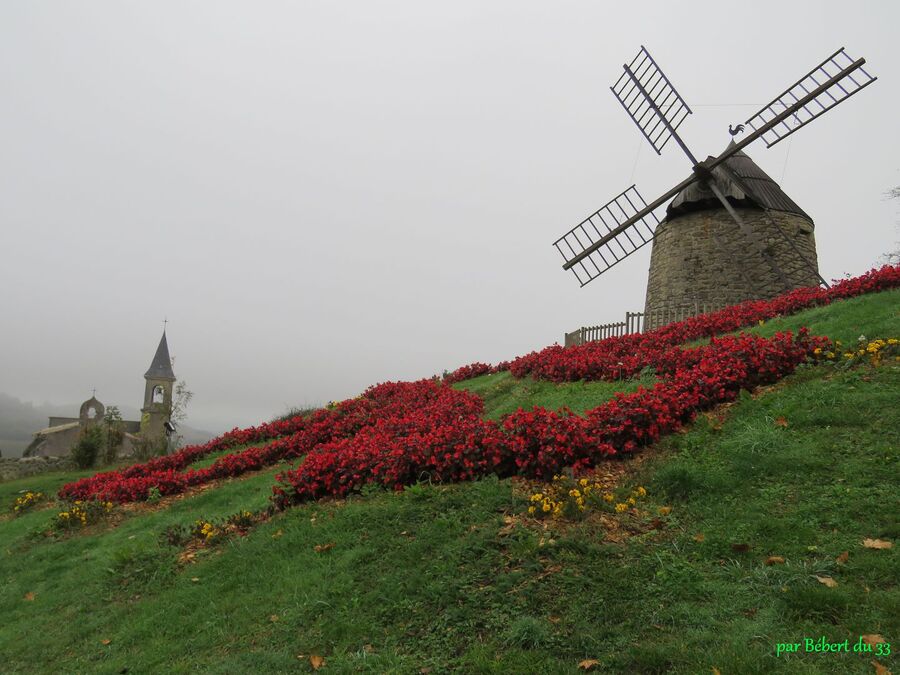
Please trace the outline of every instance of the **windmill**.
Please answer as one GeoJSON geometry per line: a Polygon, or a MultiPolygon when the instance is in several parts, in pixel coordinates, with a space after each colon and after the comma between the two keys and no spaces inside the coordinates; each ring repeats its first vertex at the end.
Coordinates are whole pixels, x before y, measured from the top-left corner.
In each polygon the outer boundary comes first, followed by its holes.
{"type": "Polygon", "coordinates": [[[842,47],[736,128],[728,127],[733,138],[749,126],[749,133],[739,141],[733,140],[723,152],[699,162],[676,131],[692,111],[644,46],[610,89],[658,155],[673,137],[693,166],[691,175],[648,204],[634,185],[624,190],[553,243],[564,259],[563,269],[572,271],[582,287],[658,237],[661,221],[654,212],[675,196],[677,201],[705,196],[721,205],[731,222],[727,228],[705,228],[712,245],[757,294],[773,295],[803,284],[797,279],[811,279],[828,287],[816,268],[814,243],[811,256],[787,231],[778,209],[796,212],[810,220],[741,150],[761,137],[769,148],[878,79],[864,70],[865,59],[852,59],[842,47]],[[733,206],[742,197],[760,208],[760,217],[748,218],[747,211],[733,206]],[[773,236],[781,240],[777,245],[790,256],[774,254],[773,236]]]}

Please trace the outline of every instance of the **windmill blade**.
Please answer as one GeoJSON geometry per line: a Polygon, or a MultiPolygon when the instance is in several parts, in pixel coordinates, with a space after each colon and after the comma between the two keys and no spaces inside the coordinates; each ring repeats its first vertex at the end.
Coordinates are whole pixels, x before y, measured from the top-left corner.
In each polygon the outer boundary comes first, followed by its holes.
{"type": "Polygon", "coordinates": [[[556,241],[554,245],[563,257],[565,270],[570,268],[582,287],[651,241],[659,221],[647,204],[633,185],[600,208],[556,241]]]}
{"type": "Polygon", "coordinates": [[[659,154],[672,135],[696,165],[693,156],[675,133],[678,127],[692,111],[650,55],[644,46],[630,64],[623,66],[624,72],[610,89],[654,149],[659,154]]]}
{"type": "Polygon", "coordinates": [[[744,123],[749,126],[771,147],[878,79],[871,75],[862,67],[866,62],[864,58],[854,60],[841,48],[804,76],[744,123]]]}

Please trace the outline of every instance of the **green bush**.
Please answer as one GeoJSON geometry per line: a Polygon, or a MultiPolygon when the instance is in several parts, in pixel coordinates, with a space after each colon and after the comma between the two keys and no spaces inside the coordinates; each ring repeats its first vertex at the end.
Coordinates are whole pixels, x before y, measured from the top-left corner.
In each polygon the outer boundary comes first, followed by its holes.
{"type": "Polygon", "coordinates": [[[90,426],[83,430],[77,442],[71,452],[72,458],[76,466],[81,469],[89,468],[94,465],[100,452],[105,440],[103,430],[100,426],[90,426]]]}

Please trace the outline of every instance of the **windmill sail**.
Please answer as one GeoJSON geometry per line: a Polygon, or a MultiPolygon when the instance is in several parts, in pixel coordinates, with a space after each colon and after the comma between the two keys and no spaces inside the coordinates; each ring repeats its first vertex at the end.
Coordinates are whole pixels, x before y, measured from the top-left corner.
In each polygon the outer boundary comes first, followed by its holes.
{"type": "Polygon", "coordinates": [[[804,76],[745,122],[771,147],[873,82],[877,79],[864,70],[865,59],[854,60],[841,48],[804,76]],[[763,129],[774,120],[779,120],[768,129],[763,129]],[[784,113],[793,108],[789,115],[784,113]]]}
{"type": "Polygon", "coordinates": [[[582,287],[651,241],[659,221],[652,211],[641,215],[642,211],[646,210],[647,203],[633,185],[600,208],[557,240],[554,245],[563,257],[566,265],[570,268],[582,287]],[[616,233],[620,226],[636,216],[640,217],[629,226],[616,233]]]}
{"type": "Polygon", "coordinates": [[[644,46],[630,64],[623,66],[625,71],[610,89],[654,149],[658,154],[674,134],[678,143],[684,147],[675,131],[692,111],[650,55],[644,46]]]}

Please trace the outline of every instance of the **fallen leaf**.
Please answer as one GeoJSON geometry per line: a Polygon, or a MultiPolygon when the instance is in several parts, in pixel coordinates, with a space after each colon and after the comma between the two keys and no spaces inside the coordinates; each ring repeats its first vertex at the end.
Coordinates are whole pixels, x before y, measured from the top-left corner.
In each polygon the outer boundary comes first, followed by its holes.
{"type": "Polygon", "coordinates": [[[815,578],[821,583],[830,588],[838,587],[838,583],[832,578],[827,576],[821,576],[815,575],[815,578]]]}
{"type": "Polygon", "coordinates": [[[748,552],[751,548],[749,544],[745,543],[732,543],[731,548],[733,551],[742,553],[744,552],[748,552]]]}
{"type": "Polygon", "coordinates": [[[190,581],[194,582],[198,582],[201,580],[197,577],[194,577],[190,579],[192,580],[190,581]]]}
{"type": "Polygon", "coordinates": [[[783,417],[779,417],[774,420],[775,425],[785,428],[789,425],[788,424],[787,420],[783,417]]]}
{"type": "Polygon", "coordinates": [[[561,620],[562,619],[558,616],[553,615],[548,617],[549,621],[554,624],[558,624],[561,620]]]}
{"type": "Polygon", "coordinates": [[[878,634],[868,634],[859,636],[865,644],[874,646],[878,644],[887,643],[884,637],[878,634]]]}
{"type": "Polygon", "coordinates": [[[849,557],[849,551],[844,551],[839,555],[837,556],[836,561],[839,564],[844,564],[848,561],[849,557]]]}
{"type": "Polygon", "coordinates": [[[863,539],[862,545],[867,548],[874,549],[888,549],[892,548],[892,543],[888,541],[877,539],[863,539]]]}
{"type": "Polygon", "coordinates": [[[779,564],[785,564],[785,559],[781,556],[770,556],[765,560],[765,564],[768,566],[779,564]]]}
{"type": "Polygon", "coordinates": [[[599,665],[599,661],[595,659],[585,659],[578,663],[578,668],[586,671],[590,671],[599,665]]]}
{"type": "Polygon", "coordinates": [[[658,509],[659,514],[664,516],[670,514],[672,510],[672,506],[663,506],[658,509]]]}
{"type": "Polygon", "coordinates": [[[101,644],[106,645],[112,644],[110,639],[103,639],[102,641],[101,639],[101,644]]]}
{"type": "Polygon", "coordinates": [[[279,538],[283,535],[283,531],[282,529],[278,529],[275,533],[271,534],[272,538],[279,538]]]}
{"type": "Polygon", "coordinates": [[[699,534],[696,534],[692,537],[694,541],[700,543],[704,541],[706,536],[702,533],[697,533],[699,534]]]}
{"type": "Polygon", "coordinates": [[[315,545],[314,549],[316,553],[321,553],[329,550],[335,547],[335,542],[331,542],[323,545],[315,545]]]}
{"type": "Polygon", "coordinates": [[[885,667],[878,662],[873,660],[871,663],[874,666],[876,675],[891,675],[891,671],[890,671],[885,667]]]}
{"type": "Polygon", "coordinates": [[[313,669],[313,670],[317,670],[322,667],[325,663],[325,658],[318,655],[311,655],[309,658],[310,663],[313,669]]]}
{"type": "Polygon", "coordinates": [[[35,599],[35,594],[32,592],[27,592],[24,596],[24,600],[29,601],[34,601],[35,599]]]}
{"type": "Polygon", "coordinates": [[[274,614],[272,615],[270,615],[269,618],[270,622],[274,622],[272,623],[279,621],[279,616],[274,614]]]}
{"type": "Polygon", "coordinates": [[[714,667],[711,668],[712,674],[713,675],[721,675],[721,673],[718,668],[714,667]]]}

